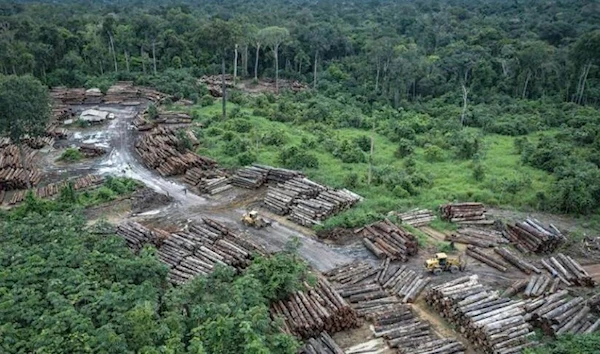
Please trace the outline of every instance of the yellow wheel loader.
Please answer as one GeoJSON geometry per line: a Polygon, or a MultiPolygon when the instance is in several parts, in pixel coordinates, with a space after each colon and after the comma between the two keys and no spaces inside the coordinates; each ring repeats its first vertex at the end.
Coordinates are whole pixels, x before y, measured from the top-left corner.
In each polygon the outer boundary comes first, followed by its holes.
{"type": "Polygon", "coordinates": [[[448,257],[446,253],[437,253],[434,258],[427,259],[425,262],[425,266],[426,270],[436,275],[440,274],[444,271],[450,271],[451,273],[455,273],[459,271],[463,271],[466,267],[466,263],[462,263],[461,257],[448,257]]]}
{"type": "Polygon", "coordinates": [[[253,210],[246,213],[242,216],[241,221],[247,226],[259,229],[271,225],[271,222],[259,216],[257,211],[253,210]]]}

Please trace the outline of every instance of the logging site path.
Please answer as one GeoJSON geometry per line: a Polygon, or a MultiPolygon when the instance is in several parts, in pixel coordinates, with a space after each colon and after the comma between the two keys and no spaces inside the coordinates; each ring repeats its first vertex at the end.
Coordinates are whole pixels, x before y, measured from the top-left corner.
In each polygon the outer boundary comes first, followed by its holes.
{"type": "MultiPolygon", "coordinates": [[[[256,202],[256,192],[233,189],[221,196],[205,198],[187,191],[183,183],[162,177],[156,172],[147,168],[138,161],[135,149],[135,140],[138,133],[131,123],[140,107],[101,106],[101,109],[115,114],[115,119],[103,126],[101,138],[97,145],[110,145],[111,151],[96,167],[99,173],[130,177],[141,181],[149,187],[172,198],[176,201],[160,209],[138,214],[136,218],[157,226],[177,225],[182,226],[190,222],[197,221],[206,216],[223,223],[235,230],[244,229],[239,221],[249,202],[256,202]]],[[[356,250],[351,247],[333,247],[322,243],[310,237],[310,233],[274,215],[268,215],[275,221],[273,226],[258,230],[253,229],[244,231],[247,236],[270,251],[283,250],[289,242],[296,242],[299,254],[318,270],[325,271],[352,261],[356,250]]]]}

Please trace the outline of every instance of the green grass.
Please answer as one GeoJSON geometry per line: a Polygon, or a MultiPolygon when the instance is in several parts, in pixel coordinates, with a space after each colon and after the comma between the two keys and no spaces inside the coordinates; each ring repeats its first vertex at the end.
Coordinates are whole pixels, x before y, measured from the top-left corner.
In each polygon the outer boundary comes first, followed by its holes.
{"type": "MultiPolygon", "coordinates": [[[[441,204],[454,201],[479,201],[490,205],[526,210],[536,207],[536,193],[542,191],[548,192],[554,178],[547,173],[521,164],[520,157],[513,146],[515,138],[498,135],[485,135],[483,154],[480,162],[485,172],[485,178],[477,182],[473,176],[473,161],[456,159],[451,151],[445,151],[444,161],[430,162],[425,158],[423,148],[416,148],[412,156],[416,164],[416,170],[431,182],[431,187],[419,188],[419,193],[405,198],[398,198],[384,186],[367,185],[368,163],[344,163],[319,144],[310,151],[319,159],[319,168],[304,170],[308,177],[318,182],[337,188],[346,187],[365,197],[365,201],[343,215],[328,220],[327,226],[340,225],[350,226],[355,223],[371,220],[391,210],[403,211],[415,207],[435,209],[441,204]],[[353,173],[359,175],[359,182],[355,187],[346,186],[347,176],[353,173]]],[[[256,156],[257,162],[280,167],[278,156],[282,146],[268,146],[260,142],[260,136],[271,131],[281,131],[286,137],[285,146],[299,145],[303,139],[318,139],[305,125],[271,121],[265,117],[253,115],[253,110],[246,108],[238,108],[251,124],[250,132],[234,133],[240,137],[251,141],[250,152],[256,156]]],[[[374,167],[390,166],[403,170],[406,158],[396,158],[395,153],[397,145],[384,136],[374,132],[374,167]]],[[[214,158],[224,167],[238,167],[239,163],[236,156],[228,156],[223,149],[227,142],[220,136],[207,136],[205,128],[199,153],[214,158]]],[[[371,131],[349,128],[331,130],[338,141],[371,135],[371,131]]],[[[218,117],[221,112],[220,101],[209,107],[194,106],[192,110],[200,117],[218,117]]],[[[226,129],[227,121],[211,118],[208,128],[226,129]]],[[[435,228],[450,229],[449,225],[434,223],[435,228]]],[[[230,103],[228,109],[230,113],[236,105],[230,103]]],[[[538,139],[533,134],[530,139],[538,139]]]]}
{"type": "Polygon", "coordinates": [[[67,148],[61,155],[59,158],[60,161],[69,162],[76,162],[81,160],[85,157],[83,155],[78,149],[74,148],[67,148]]]}

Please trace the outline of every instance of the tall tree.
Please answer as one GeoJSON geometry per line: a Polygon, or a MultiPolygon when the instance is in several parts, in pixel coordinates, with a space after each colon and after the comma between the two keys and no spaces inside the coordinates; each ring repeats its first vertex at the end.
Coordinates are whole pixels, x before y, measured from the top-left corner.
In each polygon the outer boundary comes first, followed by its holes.
{"type": "Polygon", "coordinates": [[[236,25],[236,23],[219,19],[215,19],[206,26],[205,31],[207,42],[217,52],[221,59],[222,89],[222,113],[223,119],[227,118],[226,104],[227,98],[227,89],[225,81],[225,64],[228,54],[234,47],[241,35],[239,26],[236,25]]]}
{"type": "Polygon", "coordinates": [[[574,56],[580,69],[580,74],[574,101],[579,104],[583,103],[583,100],[589,74],[593,65],[600,63],[600,30],[596,30],[596,31],[583,35],[577,42],[574,48],[574,56]]]}
{"type": "Polygon", "coordinates": [[[274,26],[265,28],[260,31],[260,35],[264,40],[265,45],[271,48],[275,59],[275,75],[276,93],[279,93],[279,84],[278,80],[279,76],[279,70],[278,53],[280,45],[290,36],[289,31],[285,28],[274,26]]]}
{"type": "MultiPolygon", "coordinates": [[[[19,148],[21,159],[25,169],[28,169],[23,150],[23,140],[26,136],[33,137],[43,135],[50,117],[50,100],[47,88],[42,85],[39,80],[31,76],[10,76],[0,80],[0,132],[11,139],[19,148]]],[[[26,180],[28,189],[31,187],[28,173],[26,180]]]]}

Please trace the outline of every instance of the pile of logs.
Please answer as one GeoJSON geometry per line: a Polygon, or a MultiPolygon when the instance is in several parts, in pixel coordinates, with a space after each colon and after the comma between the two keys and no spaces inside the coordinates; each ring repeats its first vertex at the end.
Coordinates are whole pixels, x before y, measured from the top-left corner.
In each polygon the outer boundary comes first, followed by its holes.
{"type": "MultiPolygon", "coordinates": [[[[330,281],[338,283],[343,286],[357,284],[370,277],[378,273],[380,270],[372,267],[369,263],[358,261],[356,261],[349,264],[341,266],[324,273],[330,281]]],[[[389,268],[389,261],[388,263],[387,262],[389,268]]]]}
{"type": "Polygon", "coordinates": [[[403,303],[411,303],[415,301],[431,280],[430,278],[422,275],[422,271],[418,273],[412,270],[406,268],[406,266],[401,266],[382,286],[401,298],[403,303]]]}
{"type": "Polygon", "coordinates": [[[449,241],[472,245],[485,248],[490,247],[495,247],[499,245],[508,243],[506,239],[504,239],[502,233],[495,230],[473,227],[462,227],[446,237],[446,240],[449,241]]]}
{"type": "MultiPolygon", "coordinates": [[[[205,76],[207,75],[200,77],[199,82],[202,84],[206,85],[209,92],[213,97],[222,97],[223,95],[222,87],[223,81],[221,75],[215,75],[205,76]]],[[[225,85],[229,88],[234,87],[233,76],[231,75],[225,75],[225,85]]]]}
{"type": "Polygon", "coordinates": [[[66,105],[99,104],[101,103],[114,104],[140,104],[139,100],[143,98],[155,102],[157,102],[163,99],[165,95],[153,89],[144,87],[134,86],[132,82],[123,81],[117,83],[109,88],[105,95],[98,88],[92,88],[87,90],[83,88],[76,88],[56,87],[52,88],[50,94],[53,99],[61,104],[66,105]]]}
{"type": "Polygon", "coordinates": [[[104,155],[106,152],[106,150],[100,147],[94,146],[96,145],[87,144],[83,144],[79,146],[79,151],[83,154],[85,158],[92,158],[104,155]]]}
{"type": "Polygon", "coordinates": [[[514,225],[506,225],[505,236],[522,252],[527,253],[528,251],[536,253],[551,253],[566,242],[566,237],[555,227],[551,224],[548,228],[543,226],[536,220],[528,219],[526,221],[517,223],[514,225]]]}
{"type": "Polygon", "coordinates": [[[471,203],[452,203],[440,206],[441,219],[455,223],[471,225],[490,225],[495,222],[492,220],[487,220],[485,206],[481,203],[469,202],[471,203]]]}
{"type": "Polygon", "coordinates": [[[537,297],[541,296],[547,292],[552,293],[556,290],[560,282],[559,278],[552,279],[552,277],[541,275],[540,276],[534,275],[529,280],[524,290],[524,297],[537,297]]]}
{"type": "Polygon", "coordinates": [[[22,161],[19,149],[16,145],[9,144],[0,147],[0,190],[8,191],[9,190],[23,189],[27,188],[27,181],[28,177],[31,185],[36,186],[41,180],[42,176],[39,170],[35,169],[35,161],[36,151],[25,145],[23,147],[23,153],[26,161],[22,161]]]}
{"type": "Polygon", "coordinates": [[[363,238],[363,243],[373,254],[379,258],[389,257],[393,260],[407,261],[409,256],[415,255],[418,250],[418,243],[416,237],[407,231],[397,226],[387,219],[377,222],[355,230],[355,233],[360,234],[363,238]]]}
{"type": "Polygon", "coordinates": [[[513,252],[506,248],[496,248],[493,250],[505,260],[526,274],[530,275],[533,271],[537,274],[541,274],[541,270],[534,265],[530,263],[525,260],[520,256],[515,255],[513,252]]]}
{"type": "Polygon", "coordinates": [[[594,280],[583,267],[569,256],[560,253],[555,256],[541,260],[542,264],[551,274],[555,275],[563,281],[567,285],[573,285],[591,287],[595,287],[596,283],[594,280]]]}
{"type": "MultiPolygon", "coordinates": [[[[104,181],[102,177],[97,175],[85,175],[87,176],[80,177],[73,180],[66,180],[61,182],[49,184],[38,188],[34,190],[34,195],[38,198],[51,198],[58,195],[64,187],[71,183],[73,184],[73,189],[76,190],[95,188],[101,185],[104,181]]],[[[8,202],[9,205],[16,205],[24,200],[28,190],[19,190],[14,193],[8,202]]]]}
{"type": "Polygon", "coordinates": [[[240,169],[232,176],[231,180],[231,184],[238,187],[249,189],[256,189],[263,185],[267,180],[268,170],[255,166],[250,166],[240,169]]]}
{"type": "Polygon", "coordinates": [[[205,169],[212,169],[216,167],[216,163],[214,160],[200,156],[188,150],[182,149],[182,143],[175,133],[175,130],[164,127],[159,127],[153,129],[140,137],[136,143],[136,150],[144,163],[149,168],[155,169],[163,176],[170,176],[184,174],[188,170],[194,167],[205,169]]]}
{"type": "Polygon", "coordinates": [[[316,198],[308,199],[297,199],[294,204],[290,207],[290,213],[289,218],[300,225],[307,226],[319,225],[321,221],[327,218],[351,207],[360,201],[362,197],[346,189],[340,190],[327,190],[320,192],[316,198]]]}
{"type": "Polygon", "coordinates": [[[427,303],[440,312],[440,314],[458,327],[474,345],[478,352],[489,353],[518,353],[535,344],[530,338],[534,333],[531,329],[531,325],[526,322],[525,301],[518,301],[500,297],[496,291],[491,291],[483,285],[479,283],[477,275],[463,277],[434,287],[427,291],[425,296],[427,303]]]}
{"type": "Polygon", "coordinates": [[[185,172],[184,182],[196,188],[199,193],[214,195],[230,189],[231,187],[229,180],[222,170],[204,170],[200,168],[191,168],[185,172]]]}
{"type": "Polygon", "coordinates": [[[198,275],[205,275],[211,273],[217,265],[227,265],[239,269],[247,267],[250,263],[252,252],[261,252],[261,249],[250,241],[235,233],[223,225],[205,217],[202,224],[192,224],[185,230],[173,233],[169,233],[159,230],[152,231],[134,222],[129,221],[122,224],[117,228],[117,233],[125,238],[130,248],[137,252],[147,243],[158,247],[158,256],[160,260],[167,264],[170,268],[168,279],[175,284],[181,284],[198,275]]]}
{"type": "Polygon", "coordinates": [[[394,213],[401,221],[403,223],[414,227],[427,226],[431,221],[435,220],[436,217],[431,210],[425,209],[416,209],[403,213],[394,213]]]}
{"type": "Polygon", "coordinates": [[[466,249],[466,254],[477,260],[481,261],[489,266],[498,270],[505,273],[508,269],[508,265],[503,261],[493,256],[487,252],[480,248],[470,245],[466,249]]]}
{"type": "Polygon", "coordinates": [[[386,345],[382,338],[374,338],[376,339],[371,339],[361,343],[359,343],[350,347],[345,350],[345,354],[380,354],[385,352],[386,345]]]}
{"type": "Polygon", "coordinates": [[[327,280],[319,278],[317,283],[314,287],[310,287],[305,291],[298,291],[290,295],[285,299],[272,303],[270,311],[273,318],[280,317],[284,319],[284,327],[286,331],[299,337],[304,338],[316,337],[322,332],[335,333],[345,330],[358,327],[360,322],[356,313],[350,306],[333,288],[327,280]]]}
{"type": "Polygon", "coordinates": [[[306,341],[304,346],[299,350],[299,354],[346,354],[339,346],[331,337],[327,332],[323,332],[314,338],[310,338],[306,341]]]}
{"type": "Polygon", "coordinates": [[[264,201],[265,205],[272,211],[277,214],[282,215],[288,214],[293,203],[297,200],[317,197],[319,193],[326,190],[327,188],[306,178],[294,178],[282,183],[280,183],[275,186],[269,186],[266,197],[264,201]]]}
{"type": "Polygon", "coordinates": [[[463,353],[465,350],[464,345],[455,339],[440,339],[431,328],[430,324],[415,317],[411,310],[410,306],[397,304],[381,310],[374,322],[374,333],[376,337],[385,339],[389,347],[398,349],[400,353],[412,354],[415,353],[463,353]]]}
{"type": "Polygon", "coordinates": [[[600,319],[598,316],[591,314],[590,302],[581,297],[569,298],[567,290],[562,290],[554,294],[532,301],[526,305],[527,314],[526,320],[541,328],[547,335],[556,336],[566,334],[587,334],[592,333],[600,327],[600,319]]]}
{"type": "Polygon", "coordinates": [[[192,118],[189,113],[181,112],[164,112],[162,111],[158,113],[158,117],[152,121],[155,123],[160,124],[189,124],[192,122],[192,118]]]}

